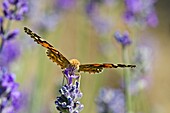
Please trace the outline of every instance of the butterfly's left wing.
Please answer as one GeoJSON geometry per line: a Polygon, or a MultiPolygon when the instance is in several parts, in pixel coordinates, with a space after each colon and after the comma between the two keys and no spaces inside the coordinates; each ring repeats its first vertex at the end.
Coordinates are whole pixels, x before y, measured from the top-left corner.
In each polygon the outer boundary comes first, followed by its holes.
{"type": "Polygon", "coordinates": [[[47,48],[47,52],[46,53],[47,55],[52,61],[57,63],[57,66],[58,64],[61,68],[62,69],[69,67],[71,65],[69,61],[56,49],[49,43],[41,38],[40,36],[30,30],[29,28],[25,27],[24,28],[25,32],[29,35],[30,35],[30,37],[34,39],[34,41],[46,48],[47,48]]]}
{"type": "Polygon", "coordinates": [[[82,72],[97,73],[98,73],[102,72],[104,68],[119,68],[117,67],[123,68],[128,67],[132,68],[136,67],[136,65],[132,65],[118,64],[105,63],[103,64],[83,64],[79,66],[79,70],[77,71],[82,72]]]}

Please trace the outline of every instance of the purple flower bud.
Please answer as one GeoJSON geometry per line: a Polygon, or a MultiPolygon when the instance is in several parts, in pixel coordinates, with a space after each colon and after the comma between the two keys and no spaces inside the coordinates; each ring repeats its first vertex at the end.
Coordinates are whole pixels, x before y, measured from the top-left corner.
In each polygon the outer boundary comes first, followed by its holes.
{"type": "Polygon", "coordinates": [[[4,32],[3,25],[3,21],[4,21],[2,17],[0,15],[0,36],[2,34],[3,36],[4,32]]]}
{"type": "Polygon", "coordinates": [[[125,113],[125,98],[123,92],[121,90],[117,89],[102,88],[99,93],[99,95],[96,100],[97,105],[97,109],[98,113],[125,113]]]}
{"type": "Polygon", "coordinates": [[[20,0],[8,0],[10,4],[16,5],[19,1],[20,0]]]}
{"type": "Polygon", "coordinates": [[[19,30],[17,29],[15,30],[11,31],[13,32],[8,33],[7,37],[5,38],[8,40],[16,38],[16,37],[19,33],[19,30]]]}
{"type": "Polygon", "coordinates": [[[129,37],[128,33],[126,33],[122,34],[124,35],[120,34],[120,32],[115,32],[114,36],[118,43],[119,42],[121,44],[123,45],[121,46],[126,46],[131,44],[131,41],[129,37]]]}
{"type": "Polygon", "coordinates": [[[16,112],[20,107],[21,106],[20,102],[21,94],[18,90],[18,83],[15,82],[15,75],[11,73],[9,73],[5,70],[3,69],[5,68],[0,67],[0,71],[1,75],[0,80],[0,101],[1,99],[0,108],[1,108],[0,111],[3,113],[14,113],[14,111],[16,112]]]}
{"type": "Polygon", "coordinates": [[[142,2],[144,1],[140,0],[125,0],[125,5],[126,3],[127,9],[128,9],[134,13],[136,13],[142,11],[142,7],[140,7],[144,4],[142,2]]]}
{"type": "Polygon", "coordinates": [[[94,10],[95,6],[95,4],[91,2],[87,4],[86,7],[86,12],[89,16],[94,10]]]}
{"type": "Polygon", "coordinates": [[[27,12],[28,12],[28,6],[25,0],[5,0],[3,3],[3,13],[5,17],[11,20],[18,20],[18,21],[23,19],[24,14],[27,12]],[[12,7],[14,8],[11,8],[12,7]]]}
{"type": "Polygon", "coordinates": [[[3,17],[0,16],[0,27],[3,23],[3,17]]]}
{"type": "Polygon", "coordinates": [[[153,11],[154,12],[150,13],[146,19],[148,25],[152,27],[156,27],[158,24],[158,18],[155,12],[153,11]]]}
{"type": "Polygon", "coordinates": [[[10,4],[9,3],[7,0],[4,0],[2,4],[2,8],[5,10],[8,9],[10,4]]]}
{"type": "Polygon", "coordinates": [[[80,77],[76,75],[75,74],[75,69],[73,67],[70,67],[66,68],[63,72],[68,82],[68,84],[71,84],[73,80],[74,79],[78,79],[80,77]]]}
{"type": "Polygon", "coordinates": [[[56,5],[58,7],[60,8],[58,9],[62,9],[66,10],[71,8],[75,6],[76,2],[76,0],[57,0],[56,5]]]}

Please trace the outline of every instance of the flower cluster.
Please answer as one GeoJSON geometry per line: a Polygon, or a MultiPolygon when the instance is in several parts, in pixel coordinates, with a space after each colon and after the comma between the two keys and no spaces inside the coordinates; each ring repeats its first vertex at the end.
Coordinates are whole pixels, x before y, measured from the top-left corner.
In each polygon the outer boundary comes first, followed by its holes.
{"type": "Polygon", "coordinates": [[[109,17],[103,16],[101,12],[99,11],[100,9],[99,10],[99,5],[106,5],[105,2],[106,4],[105,0],[91,0],[87,2],[85,8],[87,14],[91,23],[94,27],[97,32],[97,33],[102,34],[106,34],[111,30],[113,26],[113,22],[111,18],[109,17]]]}
{"type": "Polygon", "coordinates": [[[46,3],[47,5],[49,1],[44,1],[44,3],[40,5],[39,6],[40,2],[39,0],[34,1],[36,0],[29,0],[30,7],[29,9],[28,18],[29,22],[33,28],[34,28],[44,33],[44,32],[51,31],[55,30],[56,25],[58,24],[60,20],[60,16],[59,16],[57,11],[54,9],[56,8],[55,4],[56,0],[52,1],[54,2],[52,6],[48,7],[47,7],[46,3]]]}
{"type": "Polygon", "coordinates": [[[154,7],[154,3],[157,1],[153,0],[125,0],[126,9],[125,13],[125,17],[124,15],[126,21],[132,24],[132,23],[136,23],[136,22],[140,24],[141,25],[148,25],[152,27],[155,27],[158,23],[157,15],[156,15],[154,7]]]}
{"type": "Polygon", "coordinates": [[[79,82],[76,81],[75,84],[67,84],[63,86],[62,87],[59,91],[61,95],[59,98],[58,96],[55,102],[56,106],[56,108],[62,113],[62,112],[67,113],[78,113],[85,107],[77,100],[82,99],[80,98],[84,95],[80,92],[79,88],[80,86],[79,82]]]}
{"type": "Polygon", "coordinates": [[[79,78],[80,77],[75,74],[76,70],[77,69],[71,66],[67,68],[63,71],[63,73],[64,75],[67,80],[67,84],[63,86],[62,87],[59,91],[59,92],[61,95],[59,98],[58,96],[55,102],[56,106],[56,108],[62,113],[62,112],[67,113],[78,113],[85,107],[77,100],[80,100],[83,95],[80,91],[80,83],[76,80],[79,79],[79,78]],[[76,79],[74,82],[73,79],[76,79]]]}
{"type": "Polygon", "coordinates": [[[2,67],[0,70],[0,101],[1,99],[0,104],[0,112],[3,113],[14,113],[19,109],[21,104],[20,102],[21,94],[18,90],[18,85],[19,87],[18,83],[15,82],[15,75],[11,73],[9,73],[5,70],[2,67]]]}
{"type": "Polygon", "coordinates": [[[126,31],[123,35],[121,34],[119,33],[121,32],[116,32],[115,31],[114,36],[118,43],[119,42],[123,47],[131,44],[131,38],[130,40],[129,35],[126,31]]]}
{"type": "Polygon", "coordinates": [[[25,0],[4,0],[3,3],[2,7],[3,9],[3,13],[5,17],[11,20],[21,20],[23,19],[23,15],[28,12],[28,8],[27,4],[25,0]]]}
{"type": "Polygon", "coordinates": [[[10,30],[11,25],[11,21],[14,20],[18,21],[23,19],[24,14],[28,11],[28,7],[26,2],[23,0],[4,0],[2,3],[2,11],[3,16],[0,16],[0,41],[1,39],[0,48],[0,112],[3,113],[16,113],[16,111],[20,108],[21,104],[21,94],[18,90],[18,88],[19,84],[15,82],[15,75],[11,73],[10,73],[6,70],[10,70],[9,67],[10,64],[20,55],[20,51],[19,46],[16,40],[15,40],[19,33],[19,30],[15,29],[16,30],[10,30]]]}
{"type": "Polygon", "coordinates": [[[2,10],[3,16],[0,16],[0,37],[1,41],[0,48],[0,66],[8,66],[10,62],[11,62],[19,56],[20,50],[19,52],[19,48],[17,44],[14,40],[19,33],[19,31],[18,29],[10,30],[11,21],[13,20],[17,20],[18,21],[23,19],[24,14],[28,11],[28,7],[26,1],[24,0],[4,0],[2,3],[2,10]],[[4,23],[7,23],[7,26],[5,27],[6,24],[4,23]]]}
{"type": "Polygon", "coordinates": [[[125,113],[125,98],[123,92],[121,90],[117,89],[102,88],[99,93],[99,95],[96,100],[98,113],[125,113]]]}

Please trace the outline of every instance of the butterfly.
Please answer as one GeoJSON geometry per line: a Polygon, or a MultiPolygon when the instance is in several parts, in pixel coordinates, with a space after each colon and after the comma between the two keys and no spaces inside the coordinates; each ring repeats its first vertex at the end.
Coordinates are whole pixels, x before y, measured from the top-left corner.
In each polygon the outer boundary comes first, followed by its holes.
{"type": "Polygon", "coordinates": [[[62,68],[60,69],[66,69],[70,67],[72,67],[79,72],[85,72],[94,73],[98,73],[102,72],[104,68],[119,68],[117,67],[124,68],[128,67],[133,68],[134,68],[137,66],[135,65],[117,64],[107,63],[97,64],[99,63],[93,64],[80,64],[80,62],[76,59],[67,60],[62,54],[49,43],[41,38],[41,37],[28,28],[26,27],[24,27],[25,34],[26,32],[30,37],[34,39],[34,41],[41,45],[47,49],[46,52],[46,53],[49,58],[50,59],[54,62],[62,68]]]}

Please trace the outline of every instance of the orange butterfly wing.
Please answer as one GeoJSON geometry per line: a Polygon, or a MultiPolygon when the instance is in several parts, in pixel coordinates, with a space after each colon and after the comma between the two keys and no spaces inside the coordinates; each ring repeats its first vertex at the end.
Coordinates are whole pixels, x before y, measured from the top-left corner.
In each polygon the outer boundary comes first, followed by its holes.
{"type": "Polygon", "coordinates": [[[61,66],[61,69],[67,68],[70,64],[70,62],[57,50],[50,44],[46,41],[44,40],[39,36],[35,33],[30,30],[29,28],[25,27],[24,28],[25,32],[29,35],[30,35],[30,37],[34,39],[34,41],[46,48],[47,48],[47,52],[46,53],[47,55],[52,61],[58,63],[56,64],[61,66]]]}
{"type": "Polygon", "coordinates": [[[119,64],[115,64],[106,63],[102,64],[83,64],[79,66],[79,70],[77,71],[82,72],[82,71],[85,72],[94,73],[98,73],[102,72],[104,68],[119,68],[117,67],[123,68],[127,67],[134,68],[137,66],[135,65],[131,65],[119,64]]]}

